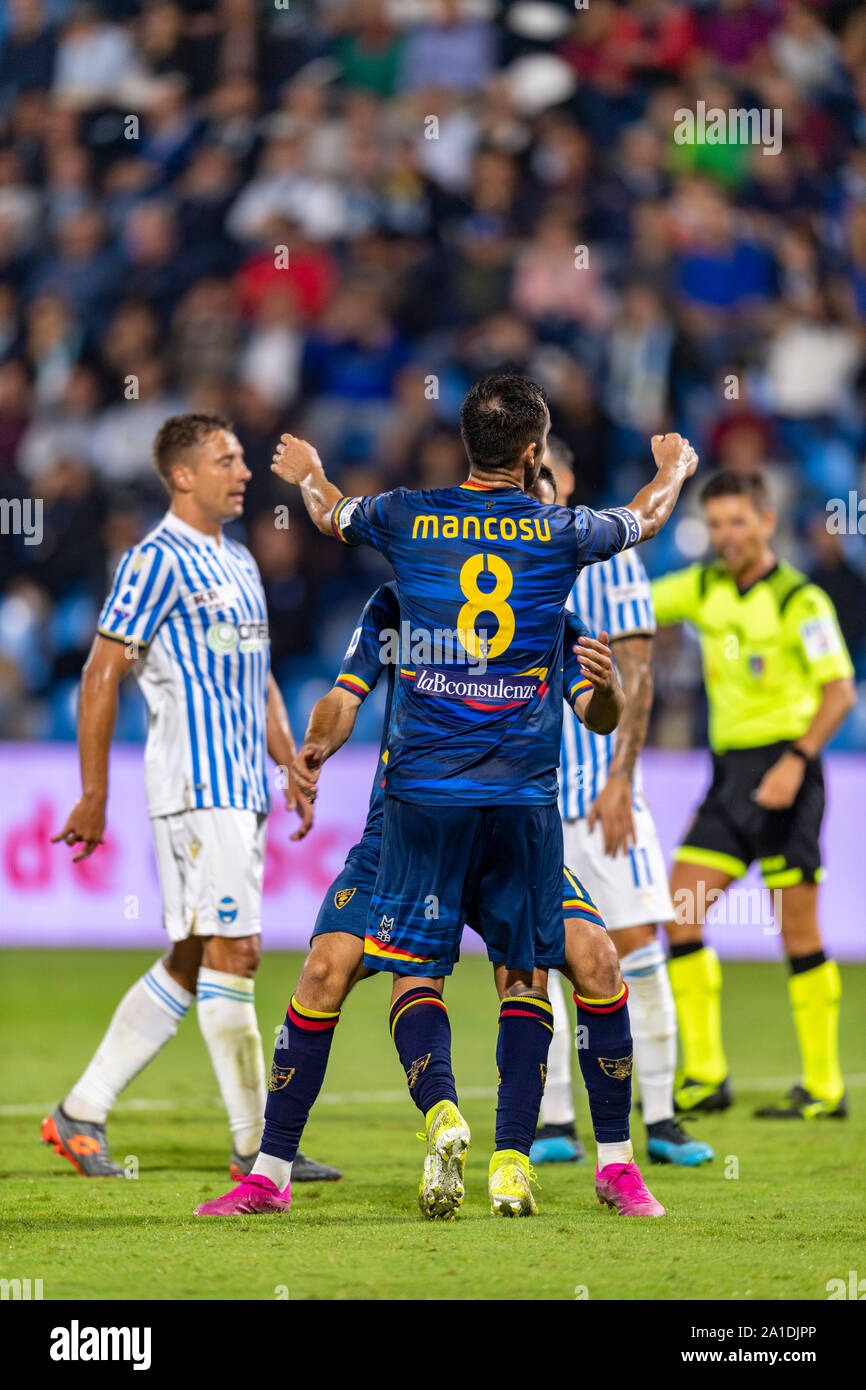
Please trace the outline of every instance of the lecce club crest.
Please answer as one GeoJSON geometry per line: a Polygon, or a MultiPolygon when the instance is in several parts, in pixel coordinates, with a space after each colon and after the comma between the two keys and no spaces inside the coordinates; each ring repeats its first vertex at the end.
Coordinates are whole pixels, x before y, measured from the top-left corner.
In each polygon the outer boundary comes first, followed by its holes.
{"type": "Polygon", "coordinates": [[[625,1057],[616,1059],[598,1058],[599,1064],[603,1072],[612,1079],[623,1080],[631,1075],[633,1064],[633,1053],[625,1057]]]}
{"type": "Polygon", "coordinates": [[[424,1056],[413,1061],[407,1071],[407,1076],[408,1088],[411,1092],[420,1075],[425,1071],[430,1059],[431,1054],[429,1053],[424,1056]]]}
{"type": "Polygon", "coordinates": [[[280,1068],[273,1062],[268,1081],[268,1090],[272,1092],[280,1091],[288,1085],[295,1073],[296,1068],[286,1069],[280,1068]]]}
{"type": "Polygon", "coordinates": [[[338,890],[335,894],[334,899],[335,907],[339,910],[345,907],[354,895],[356,891],[355,887],[338,890]]]}

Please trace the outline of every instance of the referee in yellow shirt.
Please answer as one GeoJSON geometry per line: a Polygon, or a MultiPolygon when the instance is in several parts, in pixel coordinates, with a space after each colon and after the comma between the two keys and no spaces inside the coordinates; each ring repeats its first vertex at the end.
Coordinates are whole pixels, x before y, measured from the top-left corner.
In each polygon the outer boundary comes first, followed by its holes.
{"type": "Polygon", "coordinates": [[[844,1116],[848,1111],[838,1057],[839,971],[823,951],[817,913],[818,884],[822,875],[819,842],[825,799],[820,753],[856,703],[853,668],[830,600],[822,590],[773,554],[770,544],[776,521],[761,474],[720,471],[700,494],[716,559],[663,576],[651,585],[658,625],[691,622],[699,631],[709,707],[714,778],[675,856],[670,888],[677,919],[665,925],[670,945],[669,975],[676,1003],[683,1060],[674,1095],[678,1110],[724,1110],[733,1101],[721,1032],[721,967],[716,953],[702,941],[705,912],[756,859],[780,909],[776,914],[790,968],[789,992],[801,1054],[801,1079],[783,1099],[756,1112],[766,1118],[844,1116]]]}

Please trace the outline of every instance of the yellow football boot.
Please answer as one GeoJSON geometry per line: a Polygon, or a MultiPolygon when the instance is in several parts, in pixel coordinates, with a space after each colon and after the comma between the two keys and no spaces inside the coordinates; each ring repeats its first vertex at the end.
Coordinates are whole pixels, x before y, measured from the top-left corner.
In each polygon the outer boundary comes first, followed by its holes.
{"type": "Polygon", "coordinates": [[[419,1207],[427,1219],[452,1220],[464,1200],[465,1190],[463,1181],[466,1156],[471,1139],[469,1128],[456,1106],[451,1101],[442,1101],[429,1110],[425,1117],[427,1132],[418,1136],[428,1142],[422,1178],[419,1187],[419,1207]]]}
{"type": "Polygon", "coordinates": [[[492,1214],[506,1217],[535,1215],[537,1210],[530,1184],[536,1177],[526,1155],[514,1150],[496,1151],[490,1161],[488,1186],[492,1214]]]}

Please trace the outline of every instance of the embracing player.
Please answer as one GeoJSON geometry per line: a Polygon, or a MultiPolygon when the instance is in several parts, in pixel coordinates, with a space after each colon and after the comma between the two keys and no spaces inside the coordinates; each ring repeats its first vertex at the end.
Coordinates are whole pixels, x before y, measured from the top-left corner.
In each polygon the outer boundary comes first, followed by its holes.
{"type": "MultiPolygon", "coordinates": [[[[104,841],[109,763],[120,681],[133,669],[148,706],[149,722],[145,759],[146,790],[170,949],[124,995],[89,1066],[60,1105],[42,1123],[42,1138],[87,1177],[124,1177],[124,1170],[111,1160],[104,1126],[117,1096],[174,1035],[193,1002],[228,1114],[232,1146],[231,1171],[248,1173],[259,1147],[265,1091],[264,1065],[255,1011],[253,978],[260,959],[261,903],[267,815],[266,752],[287,769],[296,755],[287,713],[270,668],[266,603],[256,563],[246,547],[223,535],[223,526],[241,516],[249,471],[230,423],[218,416],[190,414],[167,419],[154,440],[154,465],[170,496],[170,508],[158,526],[121,558],[82,677],[78,728],[83,794],[54,841],[83,846],[74,859],[86,858],[104,841]]],[[[289,776],[285,799],[302,818],[293,840],[304,838],[312,823],[312,810],[289,776]]],[[[334,1179],[341,1174],[302,1157],[296,1180],[334,1179]]]]}
{"type": "MultiPolygon", "coordinates": [[[[676,1015],[663,949],[657,938],[657,924],[673,916],[664,860],[651,814],[643,795],[639,755],[645,739],[652,699],[652,643],[655,626],[649,582],[638,554],[632,550],[581,570],[568,602],[592,631],[608,631],[626,696],[624,711],[615,733],[603,734],[565,713],[563,727],[561,769],[561,805],[566,862],[578,867],[583,881],[600,910],[615,945],[629,993],[629,1011],[649,1157],[654,1161],[692,1167],[713,1159],[712,1148],[684,1132],[673,1116],[676,1057],[676,1015]]],[[[572,1033],[559,976],[551,971],[548,988],[554,1011],[554,1027],[539,1129],[530,1154],[533,1163],[576,1160],[584,1156],[576,1132],[571,1067],[572,1033]]],[[[575,485],[570,453],[558,439],[550,438],[546,458],[554,471],[548,501],[570,497],[575,485]]]]}
{"type": "MultiPolygon", "coordinates": [[[[382,739],[363,836],[348,854],[344,868],[326,892],[313,933],[310,951],[288,1009],[284,1033],[275,1052],[267,1107],[269,1152],[261,1155],[251,1175],[229,1193],[196,1208],[199,1216],[230,1216],[289,1210],[292,1162],[310,1110],[324,1078],[332,1037],[344,1002],[357,980],[375,973],[362,963],[369,908],[379,861],[389,725],[395,675],[394,640],[401,630],[396,584],[387,583],[369,599],[351,641],[333,689],[313,708],[303,746],[295,762],[298,787],[314,800],[321,769],[351,735],[359,707],[387,672],[387,695],[382,739]]],[[[622,979],[597,909],[574,874],[564,870],[562,902],[567,969],[582,997],[617,998],[622,994],[622,979]]],[[[566,614],[563,689],[578,718],[603,733],[611,730],[622,711],[623,700],[606,641],[594,642],[575,614],[566,614]]],[[[624,1039],[618,1067],[605,1055],[606,1071],[602,1068],[597,1034],[608,1031],[593,1015],[581,1057],[598,1141],[628,1139],[631,1037],[624,1039]]],[[[662,1209],[638,1181],[618,1193],[618,1210],[630,1216],[660,1215],[662,1209]]],[[[534,1209],[524,1190],[512,1195],[499,1191],[495,1200],[507,1210],[534,1209]]]]}
{"type": "MultiPolygon", "coordinates": [[[[380,858],[365,942],[365,965],[394,973],[390,1027],[414,1100],[424,1116],[428,1149],[422,1188],[440,1204],[436,1215],[452,1216],[463,1197],[462,1173],[470,1133],[459,1111],[451,1063],[450,1027],[441,989],[455,962],[465,921],[474,922],[501,965],[496,1146],[488,1176],[492,1202],[499,1189],[529,1194],[529,1149],[537,1121],[551,1032],[549,1000],[532,973],[562,963],[565,952],[562,918],[562,836],[556,802],[563,700],[545,698],[561,660],[565,604],[578,570],[659,531],[698,458],[679,435],[653,439],[657,475],[627,507],[596,513],[586,508],[544,507],[525,492],[536,480],[550,428],[542,389],[523,377],[503,373],[476,383],[463,404],[461,422],[471,476],[460,486],[416,494],[403,489],[367,498],[345,498],[327,479],[316,451],[305,442],[284,435],[273,466],[286,481],[299,484],[309,514],[320,532],[378,549],[393,563],[402,618],[434,644],[439,634],[458,631],[466,662],[461,671],[415,657],[400,669],[394,693],[380,858]]],[[[631,1146],[622,1141],[600,1160],[595,1186],[604,1201],[634,1178],[631,1146]]],[[[618,998],[579,1000],[577,1006],[605,1021],[616,1071],[627,1064],[617,1053],[624,1029],[625,988],[618,998]]],[[[279,1154],[266,1127],[261,1152],[279,1154]]]]}
{"type": "Polygon", "coordinates": [[[725,1110],[732,1098],[721,1032],[721,967],[713,949],[704,945],[702,931],[706,910],[757,859],[773,901],[790,972],[789,993],[801,1055],[801,1078],[783,1098],[756,1111],[759,1118],[842,1118],[848,1113],[838,1054],[840,979],[837,965],[824,954],[817,914],[818,885],[822,875],[819,839],[825,800],[820,754],[857,702],[852,667],[831,601],[820,588],[775,555],[770,545],[776,520],[762,475],[719,471],[700,494],[716,563],[696,564],[653,581],[652,594],[659,624],[690,622],[699,631],[709,706],[713,780],[676,854],[670,890],[677,910],[665,928],[671,945],[670,976],[677,1008],[684,1063],[675,1098],[681,1110],[725,1110]]]}

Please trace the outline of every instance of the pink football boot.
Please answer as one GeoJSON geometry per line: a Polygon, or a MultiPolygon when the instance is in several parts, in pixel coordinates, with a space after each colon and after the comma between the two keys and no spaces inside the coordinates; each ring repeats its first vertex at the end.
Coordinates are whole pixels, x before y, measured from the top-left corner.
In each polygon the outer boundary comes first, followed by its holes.
{"type": "Polygon", "coordinates": [[[596,1168],[595,1187],[600,1202],[616,1210],[620,1216],[660,1217],[665,1215],[665,1208],[650,1194],[634,1160],[624,1164],[610,1163],[602,1169],[596,1168]]]}
{"type": "Polygon", "coordinates": [[[291,1204],[290,1183],[282,1193],[270,1179],[260,1174],[251,1174],[243,1179],[238,1186],[219,1198],[200,1204],[194,1211],[195,1216],[229,1216],[266,1213],[271,1214],[288,1213],[291,1204]]]}

